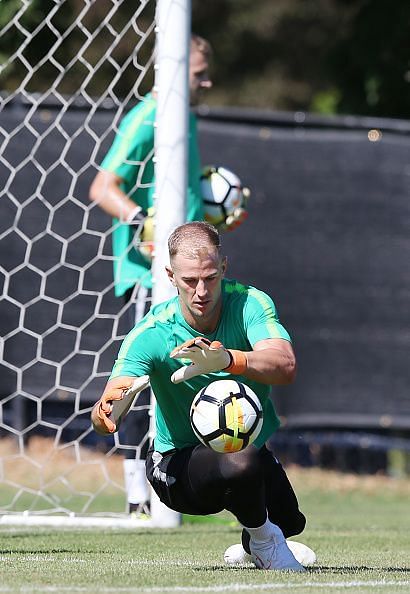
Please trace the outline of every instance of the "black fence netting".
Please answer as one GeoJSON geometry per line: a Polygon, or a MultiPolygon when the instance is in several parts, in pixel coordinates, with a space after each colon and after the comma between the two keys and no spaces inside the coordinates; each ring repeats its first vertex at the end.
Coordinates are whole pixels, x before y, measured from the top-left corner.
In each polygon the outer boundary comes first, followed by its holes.
{"type": "MultiPolygon", "coordinates": [[[[223,165],[234,170],[251,189],[248,221],[239,229],[222,237],[228,260],[228,276],[258,287],[272,295],[282,321],[292,336],[298,361],[298,377],[293,385],[275,389],[275,403],[287,427],[389,427],[395,429],[410,428],[410,322],[409,317],[410,277],[410,122],[353,118],[316,118],[301,114],[278,114],[212,110],[200,115],[199,130],[203,164],[223,165]]],[[[102,251],[100,234],[110,229],[110,218],[88,202],[88,187],[96,171],[92,161],[99,163],[112,138],[108,131],[114,114],[110,109],[96,111],[92,118],[79,106],[67,109],[53,133],[37,142],[49,119],[58,116],[52,104],[30,116],[30,126],[23,125],[30,106],[16,99],[8,103],[0,114],[2,137],[9,137],[0,161],[1,204],[0,233],[16,226],[0,243],[3,290],[0,312],[0,332],[8,337],[4,353],[9,364],[2,367],[2,397],[16,391],[17,368],[23,368],[22,390],[37,397],[51,390],[58,374],[59,382],[76,390],[94,370],[109,370],[119,344],[114,340],[106,351],[121,304],[113,295],[109,234],[102,251]],[[99,316],[87,329],[87,322],[96,306],[96,297],[86,291],[99,291],[99,316]],[[37,192],[57,207],[52,216],[40,199],[31,199],[37,192]],[[38,345],[35,335],[42,335],[43,358],[37,361],[38,345]],[[27,238],[32,239],[31,262],[26,262],[27,238]],[[52,352],[61,368],[48,364],[52,352]],[[100,351],[97,368],[92,352],[100,351]],[[64,323],[64,332],[55,324],[58,319],[64,323]],[[76,294],[79,281],[85,292],[76,294]],[[62,255],[66,265],[57,267],[62,255]],[[58,314],[60,301],[66,309],[58,314]],[[97,138],[103,139],[96,153],[97,138]],[[79,354],[69,358],[75,347],[79,354]],[[81,326],[81,338],[74,330],[81,326]],[[73,138],[67,149],[67,136],[73,138]],[[35,299],[41,293],[47,299],[35,299]]],[[[97,386],[90,382],[82,397],[90,401],[96,398],[97,386]]]]}
{"type": "Polygon", "coordinates": [[[351,118],[325,119],[295,115],[270,117],[254,114],[224,118],[222,113],[204,119],[201,126],[202,151],[205,162],[221,162],[237,171],[252,191],[249,207],[249,219],[240,230],[225,237],[225,248],[229,256],[228,274],[267,291],[275,301],[281,320],[291,333],[298,361],[298,374],[295,384],[274,390],[277,408],[288,427],[410,427],[409,369],[410,339],[410,122],[351,118]]]}

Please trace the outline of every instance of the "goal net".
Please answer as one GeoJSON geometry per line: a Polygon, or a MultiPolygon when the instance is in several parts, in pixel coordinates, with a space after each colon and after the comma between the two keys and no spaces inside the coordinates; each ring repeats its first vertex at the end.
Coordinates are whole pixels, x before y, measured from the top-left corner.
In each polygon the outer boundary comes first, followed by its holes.
{"type": "Polygon", "coordinates": [[[130,527],[127,511],[122,461],[129,448],[138,455],[144,441],[127,446],[120,431],[112,437],[100,438],[90,427],[90,411],[107,380],[121,341],[130,328],[129,304],[114,296],[112,243],[113,221],[87,196],[92,181],[126,111],[145,95],[153,85],[156,6],[154,0],[12,0],[3,2],[0,14],[0,188],[0,275],[2,286],[0,301],[1,360],[0,449],[0,522],[74,523],[107,522],[130,527]]]}

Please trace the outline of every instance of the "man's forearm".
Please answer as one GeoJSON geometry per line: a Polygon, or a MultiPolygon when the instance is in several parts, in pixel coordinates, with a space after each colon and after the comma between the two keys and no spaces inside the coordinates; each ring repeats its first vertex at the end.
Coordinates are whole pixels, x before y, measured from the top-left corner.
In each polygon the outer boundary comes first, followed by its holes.
{"type": "Polygon", "coordinates": [[[294,355],[283,350],[272,347],[264,349],[246,352],[247,364],[247,368],[243,375],[248,378],[264,384],[275,385],[285,385],[293,382],[296,372],[296,363],[294,355]]]}
{"type": "Polygon", "coordinates": [[[97,175],[92,184],[90,190],[90,199],[95,202],[108,214],[113,217],[117,218],[121,221],[129,221],[136,208],[135,202],[128,197],[122,190],[120,186],[121,179],[108,172],[100,171],[97,175]]]}

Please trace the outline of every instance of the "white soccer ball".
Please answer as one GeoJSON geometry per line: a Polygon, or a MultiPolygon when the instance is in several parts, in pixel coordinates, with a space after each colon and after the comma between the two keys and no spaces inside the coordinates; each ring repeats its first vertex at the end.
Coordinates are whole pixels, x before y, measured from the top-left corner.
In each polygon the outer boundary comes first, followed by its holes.
{"type": "Polygon", "coordinates": [[[260,432],[263,421],[263,411],[258,396],[246,385],[236,380],[229,379],[215,381],[200,390],[195,397],[191,405],[190,418],[192,427],[199,440],[206,446],[220,453],[236,452],[244,449],[256,439],[260,432]]]}
{"type": "Polygon", "coordinates": [[[248,188],[244,188],[238,176],[227,168],[219,166],[208,166],[203,169],[200,181],[201,187],[201,194],[204,202],[205,220],[210,223],[216,226],[223,224],[227,221],[228,217],[232,216],[236,210],[240,208],[246,210],[247,200],[250,193],[248,188]]]}

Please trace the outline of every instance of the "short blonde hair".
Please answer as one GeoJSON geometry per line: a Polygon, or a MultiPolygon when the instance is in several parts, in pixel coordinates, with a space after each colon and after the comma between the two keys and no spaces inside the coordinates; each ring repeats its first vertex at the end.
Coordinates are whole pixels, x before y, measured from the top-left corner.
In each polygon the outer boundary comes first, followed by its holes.
{"type": "Polygon", "coordinates": [[[212,48],[210,44],[207,40],[200,36],[196,34],[192,33],[191,36],[191,52],[197,51],[201,53],[209,60],[212,56],[212,48]]]}
{"type": "Polygon", "coordinates": [[[214,248],[219,254],[221,247],[219,231],[212,225],[203,221],[196,221],[183,224],[175,229],[168,239],[168,247],[170,259],[182,252],[185,256],[194,258],[205,248],[214,248]]]}

